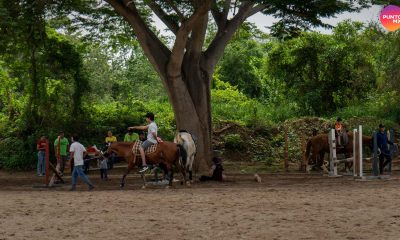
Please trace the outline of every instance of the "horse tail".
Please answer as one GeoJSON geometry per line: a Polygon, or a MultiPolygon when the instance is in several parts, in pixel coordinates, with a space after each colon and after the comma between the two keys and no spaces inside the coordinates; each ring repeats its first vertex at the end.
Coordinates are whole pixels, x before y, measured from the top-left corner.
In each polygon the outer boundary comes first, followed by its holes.
{"type": "Polygon", "coordinates": [[[185,148],[181,144],[177,144],[178,149],[179,161],[179,162],[183,169],[185,169],[185,168],[187,161],[187,152],[185,148]]]}
{"type": "Polygon", "coordinates": [[[305,162],[309,163],[308,162],[308,161],[310,154],[312,143],[311,139],[310,138],[307,142],[306,151],[304,157],[305,162]]]}

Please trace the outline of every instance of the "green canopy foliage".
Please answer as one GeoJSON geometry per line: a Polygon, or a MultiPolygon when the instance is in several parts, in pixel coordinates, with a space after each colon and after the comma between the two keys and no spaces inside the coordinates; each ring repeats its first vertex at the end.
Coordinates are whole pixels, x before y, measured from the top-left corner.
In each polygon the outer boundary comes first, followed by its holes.
{"type": "MultiPolygon", "coordinates": [[[[112,130],[121,140],[128,126],[143,124],[145,112],[152,111],[156,113],[156,120],[160,127],[160,134],[164,139],[171,140],[175,129],[175,118],[164,87],[153,67],[146,57],[129,25],[105,3],[93,0],[55,1],[20,0],[16,1],[0,1],[0,153],[0,167],[15,168],[30,168],[35,161],[35,141],[43,133],[52,141],[60,129],[66,131],[67,135],[78,132],[83,135],[83,144],[101,144],[107,130],[112,130]]],[[[400,111],[397,105],[399,98],[400,40],[399,31],[388,33],[375,24],[367,25],[346,21],[334,28],[332,35],[302,30],[317,26],[325,26],[319,19],[346,11],[352,11],[373,1],[278,1],[272,0],[262,13],[275,15],[280,21],[272,28],[271,35],[265,34],[251,24],[245,24],[234,35],[214,73],[211,94],[213,122],[219,124],[230,121],[258,129],[265,125],[272,125],[289,119],[307,115],[331,117],[339,114],[345,118],[356,117],[376,117],[400,122],[400,111]]],[[[164,1],[154,1],[164,8],[171,21],[181,21],[178,11],[186,17],[193,13],[192,1],[174,1],[176,8],[164,1]]],[[[140,14],[147,23],[152,24],[151,10],[144,0],[139,6],[140,14]]],[[[236,12],[244,1],[232,1],[230,12],[236,12]]],[[[206,46],[210,45],[217,32],[215,28],[209,35],[206,46]]],[[[223,10],[225,1],[216,1],[219,12],[223,10]]],[[[156,33],[167,47],[172,42],[156,33]]],[[[251,1],[262,4],[266,1],[251,1]]]]}

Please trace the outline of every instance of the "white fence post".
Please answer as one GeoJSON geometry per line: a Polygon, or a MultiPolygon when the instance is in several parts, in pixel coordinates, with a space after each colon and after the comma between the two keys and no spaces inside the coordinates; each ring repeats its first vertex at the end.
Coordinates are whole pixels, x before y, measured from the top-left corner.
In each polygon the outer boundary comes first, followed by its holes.
{"type": "Polygon", "coordinates": [[[357,143],[356,139],[357,133],[357,129],[354,129],[353,132],[353,176],[356,177],[357,175],[357,171],[358,167],[357,162],[358,164],[358,159],[356,158],[357,154],[356,148],[357,146],[356,141],[357,143]]]}
{"type": "Polygon", "coordinates": [[[337,161],[336,148],[335,130],[331,129],[329,136],[330,154],[330,176],[337,176],[337,164],[335,164],[336,159],[337,161]]]}

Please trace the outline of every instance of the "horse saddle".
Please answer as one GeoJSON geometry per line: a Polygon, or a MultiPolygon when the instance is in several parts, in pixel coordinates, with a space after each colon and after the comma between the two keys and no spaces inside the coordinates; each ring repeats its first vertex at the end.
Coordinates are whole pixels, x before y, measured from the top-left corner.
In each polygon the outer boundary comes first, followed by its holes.
{"type": "MultiPolygon", "coordinates": [[[[132,148],[132,151],[135,155],[140,156],[140,152],[139,150],[140,146],[143,142],[139,140],[135,142],[132,148]]],[[[153,153],[157,150],[158,143],[151,145],[150,147],[145,150],[145,155],[147,155],[153,153]]]]}

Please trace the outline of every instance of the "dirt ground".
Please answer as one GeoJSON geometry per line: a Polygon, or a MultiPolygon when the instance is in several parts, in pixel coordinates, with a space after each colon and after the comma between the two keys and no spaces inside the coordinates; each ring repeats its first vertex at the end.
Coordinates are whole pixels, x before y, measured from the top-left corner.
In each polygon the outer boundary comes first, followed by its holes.
{"type": "MultiPolygon", "coordinates": [[[[32,173],[12,173],[0,172],[0,239],[160,239],[400,239],[400,174],[395,172],[389,180],[355,181],[352,177],[330,178],[317,174],[307,175],[299,173],[281,174],[277,173],[261,174],[262,183],[254,182],[252,174],[228,174],[228,181],[223,183],[195,183],[189,188],[176,183],[172,189],[166,189],[162,186],[151,186],[143,190],[137,175],[128,177],[125,190],[119,190],[120,173],[111,173],[111,181],[101,182],[97,172],[90,173],[90,177],[96,187],[94,191],[88,192],[87,187],[80,181],[76,192],[68,192],[69,184],[50,189],[32,188],[43,183],[43,178],[37,177],[32,173]]],[[[70,178],[66,176],[66,181],[70,184],[70,178]]]]}

